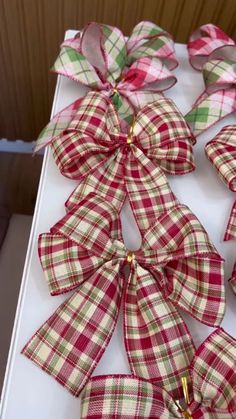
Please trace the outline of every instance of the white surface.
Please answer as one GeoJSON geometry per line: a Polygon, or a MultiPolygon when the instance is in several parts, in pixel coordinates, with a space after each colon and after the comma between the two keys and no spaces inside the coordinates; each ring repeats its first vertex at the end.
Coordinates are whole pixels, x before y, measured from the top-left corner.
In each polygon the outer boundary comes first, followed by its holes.
{"type": "MultiPolygon", "coordinates": [[[[36,330],[68,295],[57,297],[49,296],[43,273],[40,266],[37,254],[37,238],[39,233],[47,231],[64,213],[64,202],[77,183],[61,176],[52,158],[51,153],[47,150],[44,161],[40,186],[25,268],[22,281],[22,287],[10,354],[2,404],[2,419],[55,419],[67,419],[78,419],[80,415],[79,400],[72,396],[52,378],[20,354],[21,348],[36,330]]],[[[222,238],[227,219],[234,197],[219,179],[204,155],[204,144],[216,134],[223,125],[235,122],[235,115],[227,118],[199,138],[198,142],[194,149],[197,168],[194,173],[180,177],[169,177],[170,183],[180,202],[187,204],[198,217],[206,229],[221,255],[226,258],[226,280],[230,275],[233,263],[236,258],[234,242],[223,243],[222,238]]],[[[180,64],[179,68],[175,72],[178,79],[177,85],[170,89],[166,95],[174,100],[183,113],[187,112],[195,99],[202,90],[203,86],[201,74],[191,69],[188,63],[185,45],[175,45],[180,64]]],[[[121,335],[120,323],[106,351],[94,374],[117,373],[125,373],[129,371],[121,335]]],[[[64,78],[60,78],[55,99],[53,112],[57,112],[79,96],[81,89],[77,84],[64,78]]],[[[236,337],[235,323],[236,313],[236,300],[226,282],[227,300],[227,311],[222,326],[230,333],[236,337]]],[[[185,315],[196,344],[203,340],[212,330],[185,315]]],[[[125,229],[124,238],[129,237],[127,222],[128,215],[126,211],[122,218],[125,229]]],[[[136,235],[132,235],[134,244],[136,235]]]]}

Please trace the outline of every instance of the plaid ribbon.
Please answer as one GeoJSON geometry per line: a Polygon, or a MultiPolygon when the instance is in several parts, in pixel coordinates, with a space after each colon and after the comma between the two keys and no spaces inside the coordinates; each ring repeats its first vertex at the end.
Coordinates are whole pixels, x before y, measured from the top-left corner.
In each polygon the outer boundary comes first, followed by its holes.
{"type": "Polygon", "coordinates": [[[134,253],[129,252],[122,241],[120,221],[114,205],[93,194],[82,201],[78,207],[64,216],[49,232],[39,237],[39,257],[52,295],[58,295],[77,288],[76,292],[43,324],[23,349],[24,354],[63,385],[75,395],[79,394],[101,357],[112,335],[122,302],[124,306],[123,313],[125,346],[132,373],[161,385],[178,397],[180,393],[179,381],[182,375],[188,374],[188,367],[194,351],[192,340],[184,322],[175,307],[179,307],[203,323],[213,326],[221,322],[225,308],[222,260],[198,220],[186,206],[178,204],[159,216],[144,236],[142,248],[134,253]],[[125,274],[129,267],[129,277],[125,274]]]}
{"type": "Polygon", "coordinates": [[[235,295],[236,295],[236,264],[235,262],[231,276],[231,279],[230,277],[229,282],[235,295]]]}
{"type": "Polygon", "coordinates": [[[192,419],[232,419],[236,417],[235,375],[236,361],[236,341],[222,329],[219,328],[206,339],[196,352],[190,366],[191,385],[192,389],[191,396],[186,392],[186,386],[182,394],[184,400],[183,407],[164,389],[150,382],[131,375],[110,375],[93,377],[82,392],[81,409],[81,419],[132,419],[152,419],[156,418],[163,419],[185,418],[192,419]]]}
{"type": "MultiPolygon", "coordinates": [[[[131,35],[126,41],[124,36],[118,28],[92,22],[85,27],[75,38],[67,40],[62,44],[60,53],[53,67],[53,71],[100,92],[110,98],[117,110],[120,118],[123,130],[127,130],[133,118],[135,112],[146,104],[157,100],[162,96],[161,92],[176,84],[176,77],[169,71],[177,66],[177,60],[175,56],[173,40],[169,34],[156,25],[150,22],[141,22],[135,26],[131,35]]],[[[69,115],[70,107],[65,109],[66,119],[63,111],[57,114],[40,135],[36,147],[36,151],[48,143],[54,133],[67,126],[66,122],[69,115]]],[[[71,118],[73,118],[73,104],[71,118]]]]}
{"type": "Polygon", "coordinates": [[[185,117],[195,135],[198,135],[223,118],[236,110],[236,88],[235,90],[236,78],[235,66],[236,60],[236,47],[234,41],[227,36],[222,30],[213,25],[204,25],[200,30],[200,35],[198,38],[199,31],[195,32],[191,38],[188,47],[190,62],[196,69],[203,70],[203,75],[205,86],[205,90],[199,97],[194,104],[192,108],[185,117]]]}
{"type": "Polygon", "coordinates": [[[81,102],[68,128],[60,134],[52,138],[51,146],[56,163],[64,176],[82,181],[69,198],[66,205],[69,211],[85,196],[90,192],[94,192],[112,202],[121,209],[127,194],[141,232],[145,231],[155,219],[157,214],[174,205],[176,199],[168,184],[165,174],[180,175],[190,172],[194,169],[192,146],[195,140],[184,119],[171,100],[163,97],[158,101],[148,105],[139,111],[133,123],[129,134],[122,133],[119,117],[114,107],[105,95],[95,92],[89,92],[81,102]]]}
{"type": "MultiPolygon", "coordinates": [[[[230,190],[236,192],[236,126],[230,125],[225,127],[210,141],[206,145],[205,149],[206,155],[221,178],[230,190]]],[[[231,212],[224,238],[225,241],[230,240],[236,238],[236,203],[234,203],[231,212]]]]}

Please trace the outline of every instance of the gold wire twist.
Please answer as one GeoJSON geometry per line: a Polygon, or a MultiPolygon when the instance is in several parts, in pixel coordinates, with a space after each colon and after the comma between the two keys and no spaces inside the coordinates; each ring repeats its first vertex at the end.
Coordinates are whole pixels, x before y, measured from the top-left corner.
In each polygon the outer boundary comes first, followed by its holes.
{"type": "Polygon", "coordinates": [[[128,251],[127,256],[127,261],[130,263],[133,261],[135,256],[133,252],[132,251],[128,251]]]}
{"type": "MultiPolygon", "coordinates": [[[[185,403],[188,407],[189,406],[191,402],[190,401],[189,393],[188,388],[188,381],[186,376],[182,377],[181,376],[181,380],[183,391],[185,403]]],[[[190,413],[187,410],[182,407],[179,401],[180,400],[176,400],[176,403],[179,409],[183,415],[184,418],[187,419],[192,419],[192,417],[190,413]]]]}

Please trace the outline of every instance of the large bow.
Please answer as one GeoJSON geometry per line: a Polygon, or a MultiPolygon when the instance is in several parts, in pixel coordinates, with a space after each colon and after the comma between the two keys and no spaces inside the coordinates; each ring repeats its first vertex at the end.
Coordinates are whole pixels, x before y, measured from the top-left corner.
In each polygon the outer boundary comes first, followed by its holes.
{"type": "MultiPolygon", "coordinates": [[[[111,100],[118,111],[124,131],[129,126],[135,112],[146,104],[159,99],[161,92],[169,88],[176,83],[176,77],[168,70],[176,67],[177,63],[174,51],[174,44],[169,34],[151,22],[140,22],[134,29],[127,41],[119,29],[111,26],[91,22],[73,39],[67,40],[62,44],[61,51],[53,67],[55,72],[87,86],[93,90],[99,90],[111,100]]],[[[58,131],[62,125],[66,128],[66,123],[63,110],[52,120],[39,136],[36,151],[50,140],[51,131],[58,131]]],[[[70,107],[64,109],[68,119],[70,107]]],[[[73,116],[73,109],[71,109],[71,120],[73,116]]]]}
{"type": "Polygon", "coordinates": [[[71,209],[89,192],[94,192],[115,203],[120,209],[127,194],[141,232],[145,230],[155,218],[156,214],[173,205],[176,199],[168,184],[165,173],[179,175],[187,173],[194,169],[192,145],[195,140],[184,119],[171,100],[163,97],[158,101],[147,105],[139,111],[134,120],[129,134],[122,133],[119,118],[114,107],[106,97],[96,92],[90,92],[82,101],[69,127],[58,136],[52,138],[51,146],[56,163],[63,175],[73,179],[83,180],[73,193],[67,202],[67,208],[71,209]]]}
{"type": "Polygon", "coordinates": [[[172,419],[176,418],[195,419],[234,419],[236,415],[236,341],[221,328],[211,334],[197,350],[190,366],[191,390],[190,392],[186,378],[182,377],[183,389],[182,396],[184,400],[182,404],[164,389],[150,382],[131,375],[115,375],[99,376],[92,378],[83,391],[81,402],[81,419],[94,419],[98,418],[111,419],[131,418],[136,419],[172,419]]]}
{"type": "Polygon", "coordinates": [[[185,117],[186,120],[190,125],[195,135],[198,135],[218,121],[236,110],[236,73],[235,69],[236,57],[236,47],[234,41],[232,40],[218,28],[212,25],[205,25],[202,34],[207,33],[207,37],[203,36],[196,39],[191,39],[188,46],[190,57],[190,61],[196,69],[203,69],[203,76],[205,84],[205,90],[196,101],[192,108],[185,117]]]}
{"type": "Polygon", "coordinates": [[[128,252],[122,240],[118,214],[112,204],[95,195],[83,200],[76,210],[70,212],[51,229],[50,233],[40,235],[39,243],[39,255],[48,283],[51,294],[55,295],[79,288],[69,300],[62,304],[37,332],[25,347],[23,353],[70,390],[73,394],[78,395],[101,357],[113,333],[122,301],[124,305],[124,333],[126,350],[132,372],[140,376],[162,384],[170,391],[179,396],[179,384],[180,376],[186,373],[193,351],[193,346],[189,332],[175,306],[181,308],[203,323],[213,326],[221,322],[224,312],[224,294],[222,260],[199,222],[186,206],[178,204],[162,214],[144,236],[142,249],[134,253],[128,252]],[[129,264],[129,276],[124,275],[129,264]]]}

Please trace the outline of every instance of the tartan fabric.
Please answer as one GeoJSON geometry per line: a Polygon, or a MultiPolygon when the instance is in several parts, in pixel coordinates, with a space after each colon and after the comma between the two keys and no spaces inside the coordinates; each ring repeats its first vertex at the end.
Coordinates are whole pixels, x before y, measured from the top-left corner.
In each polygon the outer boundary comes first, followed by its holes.
{"type": "Polygon", "coordinates": [[[206,339],[196,352],[190,366],[190,371],[192,390],[189,401],[185,401],[182,408],[172,396],[163,388],[143,379],[133,375],[109,375],[93,377],[86,386],[82,394],[81,405],[81,419],[126,419],[130,418],[135,419],[155,418],[164,419],[170,418],[207,419],[235,419],[236,411],[235,371],[236,365],[236,341],[222,329],[219,328],[206,339]]]}
{"type": "Polygon", "coordinates": [[[68,129],[61,134],[52,139],[51,145],[56,163],[63,175],[74,179],[83,180],[70,197],[66,205],[70,209],[79,202],[89,191],[94,192],[116,203],[117,207],[121,208],[127,194],[140,230],[145,231],[155,218],[155,214],[173,205],[176,199],[168,184],[165,173],[180,175],[190,172],[194,169],[192,146],[195,141],[184,119],[170,99],[162,98],[157,102],[147,105],[139,111],[132,125],[132,135],[122,133],[118,116],[114,107],[105,97],[96,92],[90,92],[81,102],[76,114],[68,129]]]}
{"type": "MultiPolygon", "coordinates": [[[[54,72],[67,77],[107,96],[117,109],[123,130],[127,130],[137,110],[149,103],[157,100],[162,96],[161,92],[176,84],[176,77],[169,71],[178,66],[174,50],[174,44],[169,34],[151,22],[141,22],[136,26],[127,42],[119,28],[93,22],[85,27],[74,39],[66,40],[62,45],[60,53],[53,67],[54,72]]],[[[59,131],[63,125],[60,120],[64,118],[63,112],[58,114],[42,131],[37,142],[36,152],[50,141],[51,131],[59,131]]],[[[68,109],[65,111],[68,118],[68,109]]]]}
{"type": "Polygon", "coordinates": [[[231,276],[231,278],[229,280],[229,284],[230,284],[235,295],[236,295],[236,264],[235,262],[231,276]]]}
{"type": "Polygon", "coordinates": [[[179,397],[180,389],[178,377],[182,374],[188,374],[188,366],[194,351],[191,337],[176,307],[182,307],[201,322],[214,326],[221,322],[224,312],[224,294],[222,260],[199,222],[187,207],[179,204],[174,206],[156,219],[155,223],[144,236],[143,247],[133,254],[133,259],[128,261],[127,256],[128,252],[122,240],[119,217],[115,208],[101,197],[91,194],[53,226],[49,233],[42,234],[39,239],[39,256],[49,287],[51,294],[59,294],[77,288],[69,303],[64,303],[36,333],[23,349],[23,353],[43,369],[54,377],[74,394],[78,395],[100,359],[114,329],[122,298],[124,306],[124,333],[126,350],[132,372],[166,387],[172,393],[179,397]],[[124,269],[129,265],[129,275],[124,280],[124,269]],[[107,312],[106,321],[102,318],[107,312]],[[62,317],[66,321],[62,325],[62,317]],[[58,347],[62,348],[59,354],[58,347]]]}
{"type": "Polygon", "coordinates": [[[205,24],[199,28],[191,35],[187,46],[188,50],[190,64],[197,70],[201,70],[206,61],[210,60],[214,58],[228,58],[232,57],[232,53],[235,57],[236,48],[235,47],[235,42],[221,29],[215,25],[211,24],[205,24]]]}
{"type": "Polygon", "coordinates": [[[209,160],[217,171],[220,177],[231,191],[236,191],[236,126],[232,125],[229,125],[222,128],[220,132],[211,140],[207,143],[205,149],[206,155],[209,160]]]}
{"type": "Polygon", "coordinates": [[[221,29],[216,26],[211,24],[207,24],[202,26],[191,35],[188,45],[189,60],[193,67],[198,70],[203,70],[203,77],[205,85],[205,90],[194,103],[192,108],[185,117],[196,136],[200,134],[218,121],[236,110],[236,92],[235,88],[236,76],[235,70],[236,54],[236,46],[233,40],[226,35],[221,29]]]}
{"type": "Polygon", "coordinates": [[[224,236],[224,241],[226,241],[231,240],[236,238],[236,202],[235,200],[232,206],[229,218],[224,236]]]}
{"type": "Polygon", "coordinates": [[[206,88],[205,90],[196,101],[190,111],[185,116],[186,121],[188,122],[194,134],[197,136],[217,122],[236,110],[236,90],[234,86],[236,81],[235,66],[235,62],[228,60],[210,60],[203,66],[203,76],[206,88]]]}
{"type": "MultiPolygon", "coordinates": [[[[206,144],[205,151],[207,156],[209,160],[215,168],[220,177],[231,191],[236,191],[236,126],[230,125],[225,127],[211,140],[206,144]]],[[[236,235],[236,204],[234,203],[232,208],[224,237],[225,242],[227,240],[235,239],[236,235]]]]}

